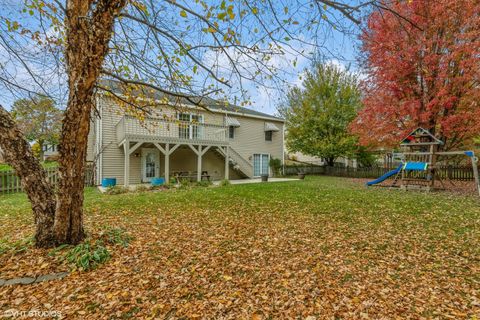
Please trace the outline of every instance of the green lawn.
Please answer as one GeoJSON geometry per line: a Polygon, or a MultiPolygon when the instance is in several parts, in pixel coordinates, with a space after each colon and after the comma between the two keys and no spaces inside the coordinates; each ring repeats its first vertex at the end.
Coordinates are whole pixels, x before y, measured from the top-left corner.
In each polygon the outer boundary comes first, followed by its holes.
{"type": "MultiPolygon", "coordinates": [[[[462,318],[473,319],[480,314],[480,201],[473,197],[434,193],[429,194],[372,188],[368,189],[347,179],[323,177],[307,177],[306,181],[243,185],[112,195],[103,195],[93,188],[86,191],[86,228],[94,238],[109,225],[127,229],[135,238],[128,248],[116,250],[106,264],[92,271],[75,273],[60,281],[17,287],[0,287],[0,310],[41,308],[44,303],[72,318],[89,316],[96,319],[165,317],[186,318],[304,318],[308,317],[345,319],[372,318],[462,318]]],[[[24,194],[0,196],[0,234],[3,242],[10,243],[29,236],[33,230],[29,205],[24,194]]],[[[45,250],[32,249],[16,254],[7,252],[0,256],[0,278],[31,274],[42,274],[43,270],[60,270],[66,266],[53,260],[45,250]]]]}
{"type": "MultiPolygon", "coordinates": [[[[55,161],[44,161],[46,162],[42,162],[43,167],[46,168],[51,168],[59,166],[57,165],[59,164],[55,161]]],[[[9,171],[13,170],[13,168],[7,164],[3,163],[0,163],[0,172],[5,171],[9,171]]]]}

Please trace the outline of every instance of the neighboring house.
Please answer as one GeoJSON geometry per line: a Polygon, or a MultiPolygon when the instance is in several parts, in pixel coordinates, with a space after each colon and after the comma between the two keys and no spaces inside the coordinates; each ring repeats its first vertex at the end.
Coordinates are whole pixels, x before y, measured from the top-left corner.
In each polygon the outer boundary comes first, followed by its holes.
{"type": "Polygon", "coordinates": [[[172,176],[181,176],[199,181],[206,178],[214,180],[249,178],[258,177],[264,174],[270,174],[269,161],[271,157],[283,159],[284,142],[284,120],[270,115],[245,108],[217,103],[212,100],[202,103],[208,110],[187,102],[165,107],[154,116],[146,118],[142,121],[137,118],[126,114],[109,96],[97,95],[96,100],[99,115],[92,123],[89,138],[87,161],[95,161],[97,181],[99,185],[103,178],[117,178],[117,184],[125,185],[145,183],[156,177],[164,177],[167,182],[172,176]]]}
{"type": "Polygon", "coordinates": [[[43,161],[53,160],[57,160],[59,155],[58,150],[58,145],[54,144],[45,144],[43,147],[43,161]]]}
{"type": "MultiPolygon", "coordinates": [[[[50,160],[56,160],[58,157],[58,152],[57,145],[44,145],[43,149],[44,149],[43,161],[50,160]]],[[[4,162],[2,150],[0,148],[0,163],[2,163],[4,162]]]]}
{"type": "Polygon", "coordinates": [[[306,155],[300,152],[297,152],[293,153],[288,153],[288,158],[293,161],[304,162],[319,165],[324,165],[325,163],[324,159],[318,157],[306,155]]]}
{"type": "MultiPolygon", "coordinates": [[[[289,160],[316,165],[326,165],[326,163],[323,158],[312,156],[306,155],[300,152],[290,153],[289,154],[287,150],[286,153],[289,160]]],[[[355,168],[357,167],[357,163],[356,159],[351,159],[343,157],[340,157],[335,160],[335,165],[355,168]]]]}

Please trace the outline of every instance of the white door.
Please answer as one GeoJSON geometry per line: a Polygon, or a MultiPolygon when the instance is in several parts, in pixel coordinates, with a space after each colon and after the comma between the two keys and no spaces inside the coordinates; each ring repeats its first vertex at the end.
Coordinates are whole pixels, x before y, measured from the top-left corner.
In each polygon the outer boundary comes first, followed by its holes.
{"type": "Polygon", "coordinates": [[[160,172],[159,157],[159,150],[155,148],[142,148],[142,182],[150,182],[152,178],[158,177],[160,172]]]}
{"type": "Polygon", "coordinates": [[[257,176],[266,175],[264,174],[269,175],[269,154],[255,154],[254,153],[253,158],[254,176],[259,177],[257,176]]]}

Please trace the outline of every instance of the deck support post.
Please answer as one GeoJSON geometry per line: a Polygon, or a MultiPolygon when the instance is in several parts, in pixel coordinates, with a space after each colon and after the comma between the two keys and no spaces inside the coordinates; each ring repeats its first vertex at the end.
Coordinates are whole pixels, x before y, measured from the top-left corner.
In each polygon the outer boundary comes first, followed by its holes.
{"type": "Polygon", "coordinates": [[[227,145],[225,148],[225,180],[229,180],[229,148],[227,145]]]}
{"type": "Polygon", "coordinates": [[[202,151],[202,146],[199,146],[199,153],[197,155],[197,181],[199,182],[201,181],[202,173],[202,154],[201,149],[202,151]]]}
{"type": "Polygon", "coordinates": [[[167,185],[170,181],[170,177],[169,175],[170,169],[170,155],[181,145],[179,144],[174,144],[172,148],[170,144],[171,143],[166,143],[164,149],[159,143],[153,142],[154,146],[164,155],[165,159],[165,170],[164,172],[165,182],[167,185]]]}
{"type": "Polygon", "coordinates": [[[124,164],[124,186],[128,188],[129,187],[129,183],[130,155],[130,144],[129,140],[125,140],[124,145],[123,143],[124,151],[124,157],[125,155],[124,164]]]}
{"type": "Polygon", "coordinates": [[[197,180],[198,182],[201,181],[202,171],[201,173],[202,167],[202,158],[203,154],[202,149],[202,145],[200,145],[199,144],[198,149],[191,144],[188,144],[188,145],[191,149],[197,156],[197,180]]]}
{"type": "Polygon", "coordinates": [[[165,159],[164,170],[165,184],[169,184],[170,182],[169,171],[170,173],[170,144],[168,143],[166,143],[165,147],[165,151],[164,155],[165,159]]]}

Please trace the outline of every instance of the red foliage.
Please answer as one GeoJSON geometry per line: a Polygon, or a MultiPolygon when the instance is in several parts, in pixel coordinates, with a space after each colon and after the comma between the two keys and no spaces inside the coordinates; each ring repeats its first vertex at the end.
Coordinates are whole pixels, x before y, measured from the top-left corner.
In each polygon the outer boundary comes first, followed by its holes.
{"type": "Polygon", "coordinates": [[[360,143],[381,146],[391,146],[396,144],[411,130],[419,126],[428,129],[446,142],[446,148],[469,144],[472,138],[480,133],[480,2],[469,0],[415,0],[403,1],[399,0],[391,5],[392,11],[373,12],[369,17],[366,30],[361,37],[363,43],[362,50],[365,55],[364,65],[367,75],[364,85],[364,107],[351,126],[352,131],[360,135],[360,143]]]}

